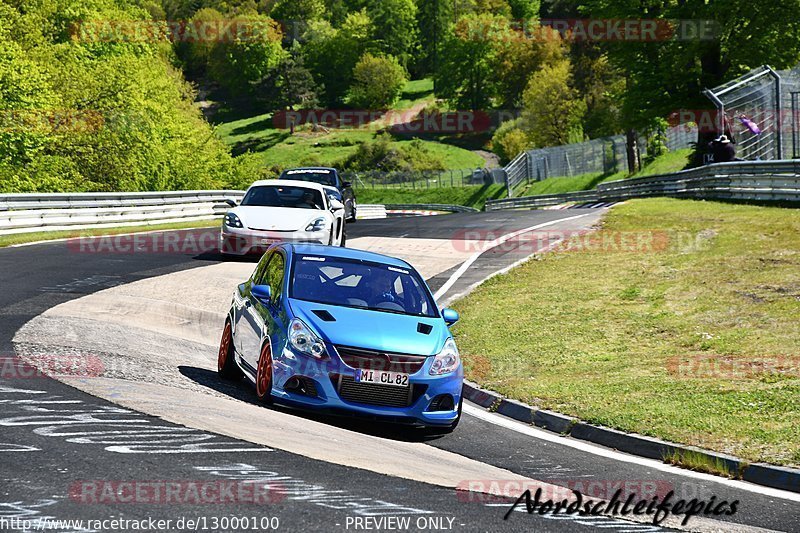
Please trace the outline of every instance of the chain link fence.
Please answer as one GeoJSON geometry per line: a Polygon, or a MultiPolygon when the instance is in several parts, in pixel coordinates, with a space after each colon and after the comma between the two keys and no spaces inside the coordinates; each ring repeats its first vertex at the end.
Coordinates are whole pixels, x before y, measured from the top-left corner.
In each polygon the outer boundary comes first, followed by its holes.
{"type": "Polygon", "coordinates": [[[716,132],[726,134],[735,144],[738,158],[746,160],[765,160],[782,159],[783,155],[781,78],[780,74],[768,66],[761,66],[745,75],[712,89],[705,90],[704,94],[714,103],[717,112],[707,126],[716,132]]]}
{"type": "Polygon", "coordinates": [[[354,188],[389,189],[424,189],[446,187],[459,187],[473,185],[482,185],[488,182],[496,181],[491,172],[487,173],[482,169],[460,169],[458,170],[432,171],[401,171],[391,172],[381,171],[347,172],[342,174],[344,180],[351,182],[354,188]]]}
{"type": "MultiPolygon", "coordinates": [[[[528,183],[556,177],[568,177],[589,174],[609,174],[628,170],[626,151],[626,139],[624,135],[618,135],[572,144],[531,150],[521,154],[505,168],[508,178],[509,196],[513,196],[515,191],[528,183]]],[[[677,125],[666,130],[666,145],[669,150],[690,148],[697,138],[697,128],[693,126],[677,125]]],[[[641,137],[638,141],[640,154],[645,157],[647,142],[641,137]]]]}

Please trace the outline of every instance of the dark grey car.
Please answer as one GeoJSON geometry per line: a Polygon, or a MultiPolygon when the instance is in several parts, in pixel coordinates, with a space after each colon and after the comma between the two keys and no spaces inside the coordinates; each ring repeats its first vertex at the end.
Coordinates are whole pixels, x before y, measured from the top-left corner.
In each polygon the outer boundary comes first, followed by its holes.
{"type": "Polygon", "coordinates": [[[356,220],[357,206],[355,195],[351,183],[343,180],[336,169],[327,167],[301,167],[286,170],[282,173],[279,179],[286,180],[294,180],[318,183],[326,186],[335,187],[341,194],[341,200],[345,207],[345,220],[352,223],[356,220]]]}

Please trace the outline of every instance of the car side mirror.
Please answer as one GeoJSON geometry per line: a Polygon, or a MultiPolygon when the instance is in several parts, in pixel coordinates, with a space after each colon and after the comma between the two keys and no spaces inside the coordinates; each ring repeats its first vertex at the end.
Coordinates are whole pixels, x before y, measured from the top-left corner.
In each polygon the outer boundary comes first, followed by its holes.
{"type": "Polygon", "coordinates": [[[270,285],[255,285],[251,287],[251,295],[262,303],[266,304],[270,302],[272,295],[272,291],[270,285]]]}
{"type": "Polygon", "coordinates": [[[235,207],[238,205],[236,201],[232,198],[226,198],[223,200],[223,204],[224,203],[231,207],[235,207]]]}
{"type": "Polygon", "coordinates": [[[344,209],[344,204],[337,199],[333,198],[328,199],[330,200],[331,211],[336,211],[344,209]]]}
{"type": "Polygon", "coordinates": [[[342,184],[342,188],[350,188],[352,185],[353,184],[349,181],[343,181],[342,184]]]}
{"type": "Polygon", "coordinates": [[[459,320],[460,316],[458,312],[452,309],[448,308],[441,309],[443,319],[447,323],[448,327],[453,325],[459,320]]]}

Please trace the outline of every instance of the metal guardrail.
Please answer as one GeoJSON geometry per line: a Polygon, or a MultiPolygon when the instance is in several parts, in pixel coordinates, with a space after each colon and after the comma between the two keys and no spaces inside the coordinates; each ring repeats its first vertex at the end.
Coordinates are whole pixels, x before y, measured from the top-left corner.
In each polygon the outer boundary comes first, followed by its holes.
{"type": "Polygon", "coordinates": [[[244,191],[224,191],[184,191],[121,193],[25,194],[10,194],[0,195],[0,235],[7,234],[131,226],[141,226],[191,221],[211,220],[224,214],[229,207],[223,202],[227,199],[241,200],[244,191]]]}
{"type": "Polygon", "coordinates": [[[602,183],[595,190],[551,195],[543,195],[486,201],[486,210],[537,208],[569,202],[592,202],[617,201],[626,199],[664,196],[668,197],[716,200],[739,200],[789,202],[800,202],[800,161],[790,160],[738,162],[714,164],[670,174],[649,176],[602,183]]]}
{"type": "Polygon", "coordinates": [[[478,212],[479,210],[471,207],[447,204],[386,204],[384,208],[391,210],[424,210],[433,211],[456,212],[478,212]]]}
{"type": "MultiPolygon", "coordinates": [[[[0,235],[39,232],[73,230],[127,226],[142,226],[180,222],[212,220],[222,216],[230,208],[224,201],[230,199],[240,202],[245,191],[220,190],[216,191],[189,191],[108,193],[0,194],[0,235]]],[[[386,218],[385,206],[363,204],[358,206],[358,219],[386,218]]]]}

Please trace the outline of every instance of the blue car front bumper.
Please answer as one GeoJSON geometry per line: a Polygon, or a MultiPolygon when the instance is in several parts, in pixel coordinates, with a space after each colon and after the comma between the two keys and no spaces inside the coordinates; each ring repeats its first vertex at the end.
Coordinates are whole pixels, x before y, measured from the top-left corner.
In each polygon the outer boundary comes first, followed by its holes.
{"type": "Polygon", "coordinates": [[[334,349],[327,345],[328,357],[321,361],[295,352],[287,348],[273,350],[273,395],[276,400],[305,408],[340,414],[357,415],[394,422],[428,426],[448,426],[458,419],[458,408],[461,398],[464,371],[460,365],[455,372],[434,377],[429,372],[433,357],[429,357],[416,372],[409,373],[409,387],[357,383],[355,377],[357,370],[345,364],[334,349]]]}

